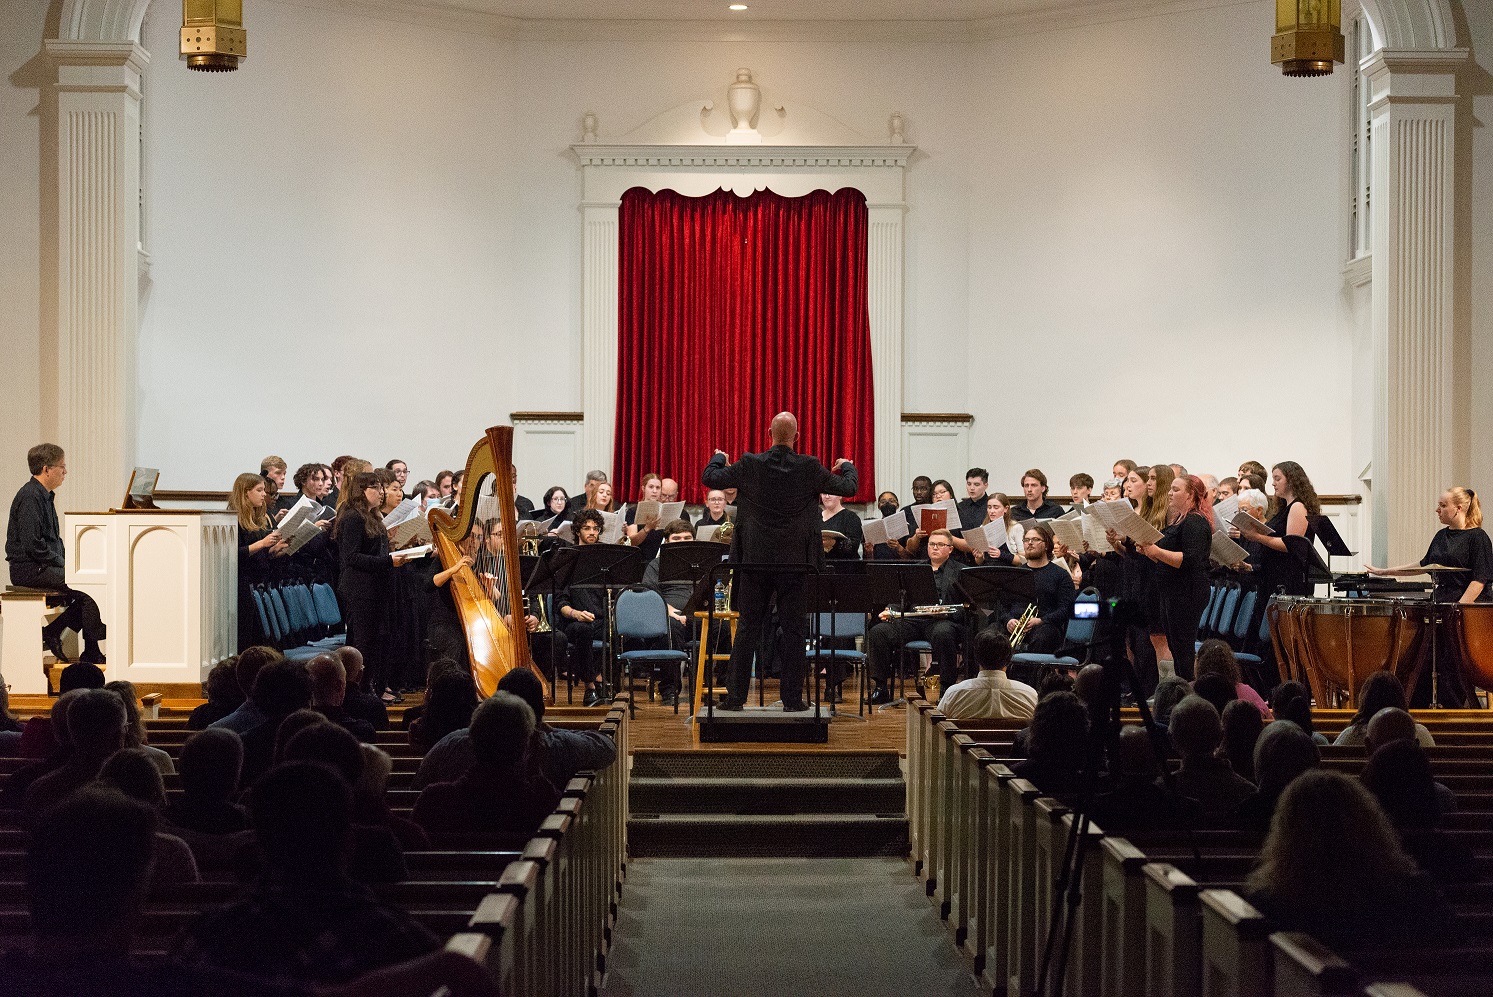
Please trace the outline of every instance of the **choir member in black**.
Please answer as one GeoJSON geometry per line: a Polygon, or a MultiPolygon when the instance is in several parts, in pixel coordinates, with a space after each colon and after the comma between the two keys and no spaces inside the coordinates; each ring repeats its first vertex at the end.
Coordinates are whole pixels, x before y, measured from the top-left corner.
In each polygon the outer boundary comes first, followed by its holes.
{"type": "MultiPolygon", "coordinates": [[[[1063,642],[1068,622],[1072,615],[1076,592],[1070,572],[1064,564],[1053,561],[1054,534],[1044,523],[1027,526],[1023,536],[1025,563],[1034,573],[1034,596],[1035,616],[1030,619],[1018,651],[1026,653],[1054,654],[1063,642]]],[[[1003,606],[995,626],[1007,634],[1013,633],[1026,606],[1003,606]]]]}
{"type": "MultiPolygon", "coordinates": [[[[1105,534],[1114,551],[1104,556],[1119,565],[1119,603],[1113,616],[1117,625],[1124,628],[1126,647],[1144,695],[1149,696],[1155,689],[1159,680],[1158,658],[1155,646],[1150,638],[1150,617],[1155,614],[1159,619],[1159,607],[1155,606],[1155,564],[1136,550],[1135,546],[1115,531],[1107,529],[1105,534]]],[[[1133,465],[1124,478],[1124,497],[1140,514],[1146,505],[1148,468],[1133,465]]]]}
{"type": "MultiPolygon", "coordinates": [[[[599,661],[593,663],[593,641],[606,642],[608,633],[607,594],[603,587],[573,586],[560,591],[556,600],[557,611],[563,622],[562,629],[570,649],[571,674],[585,678],[589,684],[583,705],[590,706],[606,703],[608,692],[599,661]]],[[[599,543],[604,521],[599,512],[592,509],[584,509],[577,513],[572,521],[578,547],[599,543]]]]}
{"type": "MultiPolygon", "coordinates": [[[[967,612],[962,606],[948,615],[892,618],[890,610],[883,611],[879,622],[872,627],[868,635],[867,672],[874,685],[870,701],[875,706],[891,700],[890,678],[895,657],[909,641],[924,640],[932,644],[934,665],[938,668],[942,689],[948,689],[961,679],[957,657],[967,632],[967,612]]],[[[964,597],[957,586],[957,574],[964,566],[953,558],[953,536],[949,530],[936,530],[930,536],[926,545],[928,560],[932,567],[941,605],[960,606],[964,597]]]]}
{"type": "MultiPolygon", "coordinates": [[[[926,559],[927,555],[923,547],[929,534],[922,529],[920,521],[912,519],[912,513],[909,508],[908,513],[912,529],[904,544],[905,553],[912,559],[926,559]]],[[[952,484],[945,480],[939,479],[932,482],[929,502],[936,503],[955,500],[952,484]]],[[[957,541],[962,530],[955,516],[950,518],[946,526],[957,541]]]]}
{"type": "Polygon", "coordinates": [[[450,499],[453,491],[453,486],[454,472],[447,470],[441,470],[436,476],[434,480],[442,500],[450,499]]]}
{"type": "MultiPolygon", "coordinates": [[[[1243,589],[1259,591],[1262,579],[1260,567],[1263,557],[1263,549],[1258,539],[1258,534],[1247,534],[1230,524],[1217,523],[1217,528],[1226,530],[1230,538],[1244,549],[1247,556],[1245,561],[1235,567],[1240,585],[1243,589]]],[[[1245,489],[1237,493],[1239,511],[1261,523],[1265,521],[1269,498],[1262,492],[1254,489],[1245,489]]],[[[1264,599],[1257,599],[1257,612],[1262,611],[1264,599]]]]}
{"type": "Polygon", "coordinates": [[[820,513],[823,531],[832,531],[843,535],[839,538],[822,536],[823,549],[826,557],[832,560],[855,560],[859,558],[864,539],[860,518],[851,510],[844,507],[842,496],[825,493],[820,495],[820,513]]]}
{"type": "MultiPolygon", "coordinates": [[[[903,559],[904,549],[901,541],[889,539],[888,543],[875,545],[867,543],[863,545],[863,559],[868,560],[899,560],[903,559]]],[[[899,510],[898,495],[889,491],[884,491],[877,497],[877,507],[881,518],[885,519],[897,515],[899,510]]]]}
{"type": "Polygon", "coordinates": [[[568,507],[570,499],[566,491],[563,487],[556,485],[546,490],[542,499],[541,508],[536,510],[534,518],[555,524],[549,531],[552,535],[569,516],[568,507]]]}
{"type": "Polygon", "coordinates": [[[569,502],[568,511],[572,514],[586,508],[593,508],[592,500],[599,485],[608,481],[607,473],[599,469],[587,472],[584,483],[584,491],[570,498],[569,502]]]}
{"type": "MultiPolygon", "coordinates": [[[[624,516],[625,534],[629,544],[642,550],[645,558],[650,560],[656,557],[659,547],[663,541],[662,523],[651,520],[637,522],[637,502],[629,506],[624,516]]],[[[639,501],[662,502],[662,479],[656,473],[647,473],[642,479],[639,494],[639,501]]]]}
{"type": "Polygon", "coordinates": [[[1070,511],[1075,509],[1081,512],[1090,504],[1091,493],[1095,483],[1092,476],[1084,472],[1080,472],[1070,476],[1070,494],[1072,502],[1070,511]]]}
{"type": "Polygon", "coordinates": [[[401,501],[404,496],[405,488],[408,476],[408,467],[406,462],[400,459],[393,459],[387,462],[384,469],[392,474],[397,485],[401,501]]]}
{"type": "Polygon", "coordinates": [[[1288,595],[1307,596],[1313,594],[1314,586],[1308,579],[1306,564],[1290,551],[1284,538],[1288,536],[1304,537],[1309,544],[1315,539],[1315,520],[1322,512],[1313,485],[1300,465],[1292,461],[1283,461],[1272,469],[1272,482],[1275,495],[1271,517],[1266,523],[1275,535],[1253,537],[1261,544],[1261,590],[1268,594],[1283,592],[1288,595]]]}
{"type": "Polygon", "coordinates": [[[252,594],[253,587],[272,581],[272,559],[285,555],[289,545],[275,529],[268,510],[268,486],[265,478],[255,473],[244,473],[236,476],[228,506],[238,519],[238,598],[239,602],[238,645],[239,650],[256,645],[275,646],[274,638],[263,628],[252,594]]]}
{"type": "MultiPolygon", "coordinates": [[[[1156,563],[1140,554],[1137,560],[1139,570],[1149,576],[1145,583],[1146,603],[1146,626],[1158,663],[1159,675],[1173,675],[1174,660],[1166,638],[1156,583],[1156,563]]],[[[1138,514],[1158,530],[1163,530],[1170,519],[1170,489],[1176,475],[1170,464],[1158,463],[1144,469],[1144,495],[1137,510],[1138,514]]]]}
{"type": "MultiPolygon", "coordinates": [[[[681,489],[677,480],[665,476],[661,481],[660,501],[667,503],[680,502],[681,489]]],[[[678,519],[687,523],[691,521],[686,510],[681,509],[678,519]]]]}
{"type": "Polygon", "coordinates": [[[17,492],[10,508],[6,545],[6,555],[13,585],[52,590],[58,594],[48,597],[49,605],[66,607],[63,613],[42,628],[43,646],[61,663],[69,662],[60,642],[64,630],[74,630],[83,637],[86,645],[80,660],[103,665],[105,658],[99,645],[107,634],[98,606],[89,595],[67,587],[64,578],[64,550],[55,504],[55,492],[67,475],[63,449],[53,444],[40,444],[28,450],[27,461],[31,477],[17,492]]]}
{"type": "Polygon", "coordinates": [[[724,491],[719,489],[712,489],[707,492],[704,509],[700,519],[695,523],[696,527],[717,527],[725,524],[729,519],[726,509],[726,501],[724,491]]]}
{"type": "Polygon", "coordinates": [[[384,500],[384,489],[372,471],[360,471],[344,482],[347,500],[332,526],[332,539],[337,548],[340,569],[339,594],[347,630],[347,642],[363,652],[365,690],[374,696],[393,695],[388,689],[390,671],[389,648],[393,642],[389,631],[389,573],[409,559],[406,555],[389,552],[389,537],[379,510],[384,500]]]}
{"type": "Polygon", "coordinates": [[[1048,499],[1048,480],[1042,469],[1032,468],[1025,472],[1021,481],[1025,501],[1012,510],[1016,522],[1023,522],[1034,519],[1055,519],[1063,514],[1062,508],[1048,499]]]}
{"type": "Polygon", "coordinates": [[[988,470],[980,467],[972,467],[966,473],[966,486],[967,498],[957,503],[961,529],[980,525],[986,514],[986,497],[988,485],[988,470]]]}
{"type": "MultiPolygon", "coordinates": [[[[996,548],[988,548],[984,550],[973,550],[968,543],[959,537],[954,540],[956,549],[969,553],[974,563],[980,565],[1000,565],[1011,566],[1023,564],[1023,557],[1012,552],[1008,543],[1003,543],[996,548]]],[[[1003,522],[1009,538],[1015,523],[1010,500],[1004,493],[992,492],[986,496],[986,513],[980,526],[984,526],[999,520],[1003,522]]]]}
{"type": "MultiPolygon", "coordinates": [[[[388,682],[393,691],[392,701],[401,701],[403,693],[423,688],[425,671],[423,661],[424,636],[421,630],[417,568],[407,563],[387,573],[389,620],[388,624],[389,642],[387,649],[389,665],[388,682]]],[[[378,512],[385,518],[405,499],[398,469],[404,465],[403,461],[396,460],[389,463],[394,466],[375,470],[376,477],[383,490],[383,500],[378,512]]]]}
{"type": "Polygon", "coordinates": [[[1141,546],[1138,551],[1157,564],[1157,588],[1164,630],[1178,676],[1188,681],[1193,678],[1198,629],[1209,598],[1209,566],[1214,523],[1206,488],[1195,475],[1174,478],[1168,495],[1170,515],[1161,540],[1155,544],[1141,546]]]}
{"type": "MultiPolygon", "coordinates": [[[[1493,543],[1483,528],[1480,501],[1473,489],[1457,486],[1443,493],[1438,501],[1437,516],[1443,528],[1435,534],[1424,557],[1418,563],[1391,568],[1364,567],[1369,573],[1377,575],[1418,575],[1425,566],[1440,565],[1460,570],[1432,573],[1434,602],[1468,604],[1493,601],[1493,543]]],[[[1443,707],[1462,708],[1468,699],[1459,667],[1438,667],[1436,695],[1443,707]]],[[[1446,627],[1437,627],[1438,661],[1457,660],[1460,650],[1441,633],[1446,627]]],[[[1424,690],[1430,683],[1422,682],[1417,685],[1415,700],[1429,702],[1424,690]]]]}
{"type": "Polygon", "coordinates": [[[294,503],[296,497],[285,494],[284,488],[289,466],[283,458],[272,455],[262,459],[260,474],[267,483],[268,497],[267,506],[269,517],[277,523],[294,503]]]}

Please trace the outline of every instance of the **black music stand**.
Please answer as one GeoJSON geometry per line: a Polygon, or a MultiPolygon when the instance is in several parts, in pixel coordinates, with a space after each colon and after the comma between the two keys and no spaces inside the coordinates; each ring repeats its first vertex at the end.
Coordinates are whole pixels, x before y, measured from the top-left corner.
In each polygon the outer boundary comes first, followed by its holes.
{"type": "MultiPolygon", "coordinates": [[[[929,605],[939,602],[939,594],[930,562],[874,562],[866,562],[865,571],[870,581],[877,605],[895,606],[904,611],[918,605],[929,605]]],[[[899,692],[904,693],[885,707],[906,706],[905,678],[898,667],[899,692]]]]}
{"type": "MultiPolygon", "coordinates": [[[[691,540],[664,544],[659,552],[659,583],[688,582],[694,586],[691,595],[682,612],[689,626],[693,626],[693,613],[698,610],[707,598],[713,598],[712,584],[709,580],[714,569],[727,559],[731,545],[712,541],[691,540]]],[[[693,723],[693,715],[686,720],[693,723]]]]}
{"type": "Polygon", "coordinates": [[[1320,583],[1331,584],[1333,576],[1331,570],[1322,560],[1313,542],[1302,536],[1288,535],[1282,538],[1289,553],[1300,562],[1306,571],[1307,580],[1314,586],[1320,583]]]}
{"type": "MultiPolygon", "coordinates": [[[[574,552],[577,548],[569,546],[556,546],[546,550],[536,557],[520,554],[520,577],[524,579],[523,590],[525,595],[542,599],[546,596],[553,596],[568,586],[575,562],[574,552]]],[[[559,642],[557,636],[561,631],[556,629],[546,612],[545,619],[550,625],[551,662],[558,680],[559,661],[554,651],[559,642]]],[[[567,703],[573,703],[574,677],[571,673],[567,661],[567,703]]],[[[551,702],[556,702],[557,692],[552,685],[551,702]]]]}
{"type": "MultiPolygon", "coordinates": [[[[824,655],[818,639],[828,636],[832,642],[836,637],[836,625],[835,614],[846,613],[869,615],[880,605],[872,579],[864,570],[817,575],[807,593],[807,611],[813,615],[814,626],[809,629],[815,645],[814,688],[815,717],[819,716],[821,698],[820,693],[818,659],[824,655]],[[818,623],[820,614],[829,614],[830,629],[828,634],[823,634],[818,623]]],[[[857,715],[848,719],[864,720],[866,701],[866,669],[863,657],[861,672],[859,700],[857,715]]],[[[830,702],[831,717],[840,715],[835,702],[830,702]]],[[[829,657],[832,663],[838,659],[832,652],[829,657]]],[[[863,635],[868,631],[863,625],[863,635]]]]}
{"type": "Polygon", "coordinates": [[[647,563],[639,548],[599,543],[570,547],[575,553],[569,581],[566,587],[601,588],[606,590],[607,608],[607,632],[604,644],[604,662],[603,672],[612,688],[616,688],[615,662],[613,644],[615,629],[614,594],[617,590],[640,584],[647,563]]]}

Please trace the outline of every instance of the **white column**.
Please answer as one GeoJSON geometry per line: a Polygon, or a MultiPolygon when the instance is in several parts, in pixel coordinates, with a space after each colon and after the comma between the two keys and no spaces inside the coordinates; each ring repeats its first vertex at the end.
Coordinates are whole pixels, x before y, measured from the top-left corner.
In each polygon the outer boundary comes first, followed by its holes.
{"type": "Polygon", "coordinates": [[[903,379],[904,291],[904,248],[903,237],[905,204],[868,206],[868,277],[867,288],[872,359],[875,421],[874,428],[876,491],[891,490],[902,495],[903,482],[901,424],[903,379]]]}
{"type": "Polygon", "coordinates": [[[120,501],[133,459],[134,417],[133,391],[138,311],[140,76],[150,57],[132,42],[89,42],[48,40],[45,47],[57,66],[57,278],[58,298],[56,354],[57,441],[68,454],[69,480],[62,494],[68,509],[103,510],[120,501]]]}
{"type": "Polygon", "coordinates": [[[581,453],[586,470],[603,469],[610,475],[613,452],[618,370],[617,363],[618,309],[618,203],[600,204],[588,203],[583,208],[583,286],[582,317],[583,325],[582,390],[584,417],[581,453]]]}
{"type": "Polygon", "coordinates": [[[1466,58],[1466,50],[1408,51],[1382,50],[1370,58],[1368,68],[1371,91],[1373,223],[1372,315],[1378,408],[1375,419],[1373,470],[1373,548],[1383,563],[1398,564],[1420,559],[1437,525],[1430,513],[1440,492],[1466,475],[1468,455],[1459,451],[1457,423],[1466,418],[1454,405],[1455,339],[1454,310],[1456,71],[1466,58]]]}

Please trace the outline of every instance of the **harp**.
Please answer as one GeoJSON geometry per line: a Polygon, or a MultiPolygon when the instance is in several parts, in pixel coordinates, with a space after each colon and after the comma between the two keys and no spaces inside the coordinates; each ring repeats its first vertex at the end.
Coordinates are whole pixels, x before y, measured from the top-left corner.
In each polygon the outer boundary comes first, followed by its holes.
{"type": "Polygon", "coordinates": [[[477,532],[483,542],[474,555],[478,571],[464,564],[447,583],[463,628],[475,682],[483,698],[492,695],[500,678],[514,668],[528,668],[538,676],[548,699],[550,686],[533,661],[525,628],[512,457],[513,429],[508,426],[490,428],[470,451],[455,516],[439,507],[428,512],[433,542],[444,569],[461,563],[464,553],[460,545],[477,532]],[[482,484],[490,478],[493,483],[491,497],[482,498],[482,484]],[[491,530],[482,521],[482,513],[491,511],[491,530]]]}

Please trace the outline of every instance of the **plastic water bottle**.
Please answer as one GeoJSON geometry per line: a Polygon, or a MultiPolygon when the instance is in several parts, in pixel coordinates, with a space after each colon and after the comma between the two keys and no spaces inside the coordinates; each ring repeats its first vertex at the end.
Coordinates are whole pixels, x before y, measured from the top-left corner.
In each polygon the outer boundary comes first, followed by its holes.
{"type": "Polygon", "coordinates": [[[727,601],[725,584],[723,580],[718,580],[715,585],[714,592],[714,607],[716,613],[723,613],[727,611],[727,601]]]}

